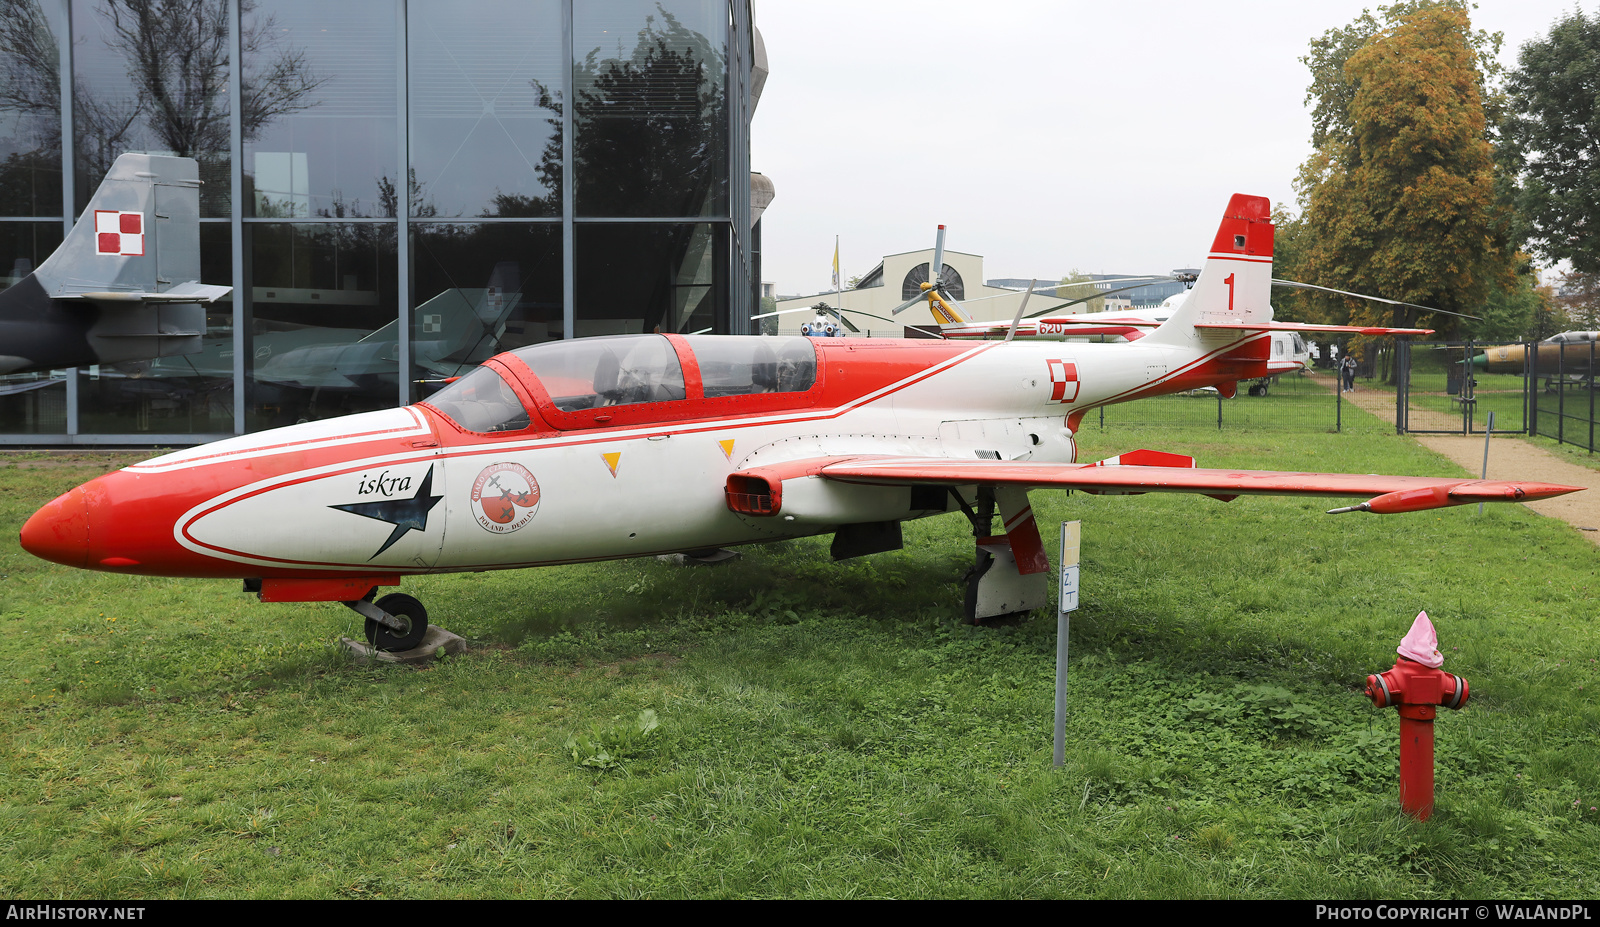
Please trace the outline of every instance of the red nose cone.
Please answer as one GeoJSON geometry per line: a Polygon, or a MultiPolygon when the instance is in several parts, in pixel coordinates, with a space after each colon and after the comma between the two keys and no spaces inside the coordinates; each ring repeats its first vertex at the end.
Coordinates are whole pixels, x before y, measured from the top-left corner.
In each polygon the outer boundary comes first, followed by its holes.
{"type": "Polygon", "coordinates": [[[26,521],[20,532],[20,541],[23,548],[37,557],[78,568],[88,567],[89,513],[82,489],[76,488],[45,505],[26,521]]]}

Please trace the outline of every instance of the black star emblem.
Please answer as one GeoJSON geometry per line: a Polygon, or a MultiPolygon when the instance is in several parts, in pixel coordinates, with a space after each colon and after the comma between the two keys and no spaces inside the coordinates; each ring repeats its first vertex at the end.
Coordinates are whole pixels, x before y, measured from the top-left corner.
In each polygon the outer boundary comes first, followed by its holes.
{"type": "Polygon", "coordinates": [[[392,524],[394,529],[386,541],[369,560],[373,559],[394,544],[407,532],[413,530],[426,532],[428,513],[443,497],[431,495],[432,465],[413,498],[329,506],[343,511],[392,524]]]}

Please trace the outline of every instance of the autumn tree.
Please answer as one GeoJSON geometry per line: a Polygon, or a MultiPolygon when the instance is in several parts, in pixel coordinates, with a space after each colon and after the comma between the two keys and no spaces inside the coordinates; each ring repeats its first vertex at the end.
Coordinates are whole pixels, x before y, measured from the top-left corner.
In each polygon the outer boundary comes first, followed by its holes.
{"type": "MultiPolygon", "coordinates": [[[[1463,3],[1413,2],[1378,9],[1385,22],[1366,14],[1350,27],[1332,31],[1312,44],[1311,69],[1315,152],[1303,167],[1297,185],[1303,208],[1294,248],[1295,271],[1307,282],[1475,315],[1491,289],[1514,284],[1505,208],[1498,202],[1485,110],[1484,74],[1479,69],[1480,53],[1498,47],[1499,36],[1473,32],[1463,3]]],[[[1451,320],[1404,307],[1326,296],[1311,300],[1324,321],[1359,324],[1448,325],[1451,320]]]]}
{"type": "Polygon", "coordinates": [[[1519,181],[1516,197],[1532,250],[1551,262],[1566,260],[1581,274],[1600,274],[1600,13],[1591,18],[1576,9],[1555,24],[1548,36],[1522,45],[1518,66],[1507,79],[1508,115],[1503,124],[1502,162],[1519,181]]]}

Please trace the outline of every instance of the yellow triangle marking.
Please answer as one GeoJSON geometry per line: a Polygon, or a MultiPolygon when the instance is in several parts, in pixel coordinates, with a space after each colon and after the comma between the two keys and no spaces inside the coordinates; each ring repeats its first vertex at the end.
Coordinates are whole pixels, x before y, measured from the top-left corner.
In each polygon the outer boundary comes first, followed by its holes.
{"type": "Polygon", "coordinates": [[[601,455],[610,470],[614,478],[620,461],[621,452],[609,452],[601,455]]]}
{"type": "Polygon", "coordinates": [[[731,463],[731,456],[735,441],[734,439],[726,439],[718,442],[725,456],[731,463]]]}

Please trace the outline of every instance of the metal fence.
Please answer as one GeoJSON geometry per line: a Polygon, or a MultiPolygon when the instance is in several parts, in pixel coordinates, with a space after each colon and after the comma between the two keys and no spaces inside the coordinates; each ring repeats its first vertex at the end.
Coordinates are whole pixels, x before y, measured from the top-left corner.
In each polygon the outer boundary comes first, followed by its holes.
{"type": "MultiPolygon", "coordinates": [[[[1486,364],[1487,346],[1472,342],[1414,342],[1402,338],[1395,344],[1396,382],[1396,430],[1400,433],[1441,434],[1481,434],[1492,412],[1495,433],[1530,433],[1533,414],[1530,398],[1533,380],[1531,370],[1513,363],[1486,364]]],[[[1528,345],[1500,345],[1491,350],[1525,350],[1528,345]]]]}
{"type": "Polygon", "coordinates": [[[1330,373],[1315,378],[1309,375],[1283,375],[1263,395],[1249,396],[1244,382],[1233,399],[1224,399],[1210,390],[1155,397],[1099,408],[1084,418],[1081,429],[1097,428],[1191,426],[1213,427],[1223,431],[1312,432],[1356,431],[1362,433],[1392,433],[1393,425],[1353,408],[1334,388],[1334,378],[1330,373]]]}
{"type": "Polygon", "coordinates": [[[1591,341],[1568,344],[1539,343],[1535,347],[1537,354],[1527,354],[1527,368],[1540,384],[1533,394],[1533,429],[1537,434],[1584,448],[1592,453],[1596,451],[1596,374],[1597,344],[1591,341]]]}

